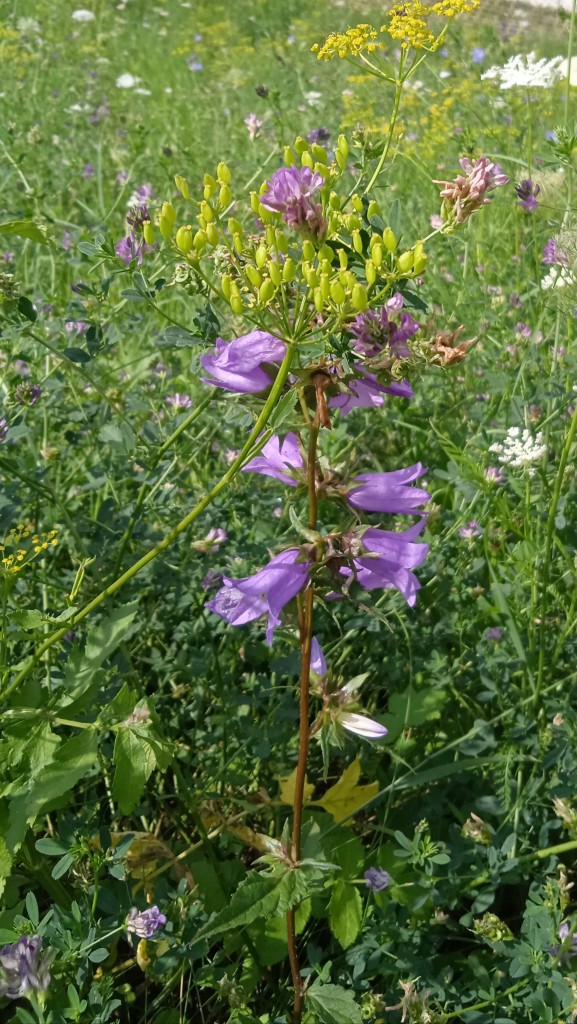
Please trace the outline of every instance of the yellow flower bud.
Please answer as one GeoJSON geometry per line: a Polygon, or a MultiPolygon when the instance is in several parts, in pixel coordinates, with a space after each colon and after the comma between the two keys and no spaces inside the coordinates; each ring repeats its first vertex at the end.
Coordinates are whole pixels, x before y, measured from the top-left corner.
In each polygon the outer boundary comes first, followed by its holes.
{"type": "Polygon", "coordinates": [[[264,225],[270,223],[273,219],[273,213],[267,209],[261,204],[259,202],[258,216],[264,225]]]}
{"type": "Polygon", "coordinates": [[[284,262],[282,270],[282,277],[285,282],[290,282],[294,280],[296,275],[296,269],[294,261],[291,257],[287,257],[287,258],[284,262]]]}
{"type": "Polygon", "coordinates": [[[242,227],[239,221],[232,217],[227,221],[229,232],[233,235],[237,234],[242,236],[242,227]]]}
{"type": "Polygon", "coordinates": [[[231,190],[229,186],[225,184],[226,185],[222,185],[219,191],[219,202],[222,208],[227,208],[230,204],[232,200],[232,194],[231,190]]]}
{"type": "Polygon", "coordinates": [[[320,267],[319,267],[321,274],[330,275],[331,271],[331,263],[325,259],[320,262],[320,267]]]}
{"type": "Polygon", "coordinates": [[[339,196],[336,192],[331,192],[329,199],[329,208],[332,210],[339,210],[341,205],[341,200],[339,196]]]}
{"type": "Polygon", "coordinates": [[[212,196],[213,194],[213,190],[208,186],[204,186],[203,191],[203,195],[205,200],[209,200],[212,196]]]}
{"type": "Polygon", "coordinates": [[[265,244],[261,242],[256,250],[255,257],[255,261],[258,268],[262,269],[266,263],[268,258],[268,250],[265,244]]]}
{"type": "Polygon", "coordinates": [[[379,216],[381,212],[380,207],[376,200],[372,199],[368,205],[367,214],[368,218],[379,216]]]}
{"type": "Polygon", "coordinates": [[[209,189],[211,194],[214,194],[217,188],[217,183],[213,176],[207,173],[205,173],[203,177],[203,186],[209,189]]]}
{"type": "Polygon", "coordinates": [[[179,250],[185,254],[191,251],[193,247],[193,238],[191,225],[186,225],[179,228],[176,233],[176,244],[179,250]]]}
{"type": "Polygon", "coordinates": [[[232,239],[234,248],[238,254],[242,254],[243,250],[243,245],[242,236],[239,234],[234,234],[232,239]]]}
{"type": "Polygon", "coordinates": [[[350,291],[352,291],[357,283],[357,280],[353,271],[349,270],[344,271],[342,277],[340,278],[345,287],[350,291]]]}
{"type": "Polygon", "coordinates": [[[279,251],[283,253],[287,253],[289,246],[286,236],[282,231],[277,229],[275,237],[276,245],[279,251]]]}
{"type": "Polygon", "coordinates": [[[275,228],[271,225],[266,226],[265,236],[267,245],[271,248],[274,248],[276,241],[276,233],[275,228]]]}
{"type": "Polygon", "coordinates": [[[345,135],[341,134],[338,138],[337,143],[337,151],[345,157],[347,157],[349,153],[349,147],[348,142],[345,135]]]}
{"type": "Polygon", "coordinates": [[[145,221],[142,228],[144,240],[148,245],[153,246],[154,244],[154,231],[151,221],[145,221]]]}
{"type": "Polygon", "coordinates": [[[365,262],[365,274],[368,286],[371,286],[375,283],[377,274],[375,266],[372,260],[370,259],[365,262]]]}
{"type": "Polygon", "coordinates": [[[329,177],[330,172],[326,164],[317,161],[314,164],[313,170],[323,178],[325,179],[329,177]]]}
{"type": "Polygon", "coordinates": [[[420,274],[425,268],[428,261],[428,257],[426,253],[422,253],[419,257],[415,259],[413,270],[413,274],[420,274]]]}
{"type": "Polygon", "coordinates": [[[372,249],[371,253],[372,261],[376,268],[380,268],[383,258],[383,248],[381,244],[376,244],[372,249]]]}
{"type": "Polygon", "coordinates": [[[217,227],[214,223],[209,223],[206,228],[206,236],[210,245],[214,247],[218,245],[220,240],[220,236],[219,231],[217,227]]]}
{"type": "Polygon", "coordinates": [[[291,147],[287,146],[284,149],[283,157],[285,165],[291,165],[295,163],[295,156],[293,151],[291,147]]]}
{"type": "Polygon", "coordinates": [[[313,289],[319,286],[319,276],[315,270],[311,268],[306,274],[305,277],[307,284],[309,288],[313,289]]]}
{"type": "Polygon", "coordinates": [[[266,304],[273,298],[275,291],[274,284],[270,278],[266,278],[260,287],[259,292],[259,303],[266,304]]]}
{"type": "Polygon", "coordinates": [[[196,232],[193,239],[193,245],[196,250],[199,251],[203,250],[206,246],[207,242],[207,236],[204,230],[201,229],[196,232]]]}
{"type": "Polygon", "coordinates": [[[171,228],[174,226],[176,219],[176,212],[171,202],[166,200],[162,205],[160,216],[167,221],[171,228]]]}
{"type": "Polygon", "coordinates": [[[185,200],[190,198],[189,188],[186,179],[180,175],[176,175],[174,179],[176,188],[180,193],[185,200]]]}
{"type": "Polygon", "coordinates": [[[229,185],[232,177],[231,171],[225,162],[219,162],[217,169],[217,177],[220,183],[224,185],[229,185]]]}
{"type": "Polygon", "coordinates": [[[329,246],[325,244],[319,250],[318,254],[319,260],[324,261],[328,261],[330,264],[334,258],[334,250],[329,246]]]}
{"type": "Polygon", "coordinates": [[[362,284],[357,283],[352,290],[351,301],[355,310],[362,311],[368,306],[368,297],[366,289],[362,284]]]}
{"type": "Polygon", "coordinates": [[[357,194],[353,194],[351,201],[354,210],[358,213],[362,214],[363,210],[363,205],[362,200],[357,194]]]}
{"type": "Polygon", "coordinates": [[[347,159],[338,149],[335,153],[335,160],[340,170],[343,171],[345,168],[347,163],[347,159]]]}
{"type": "Polygon", "coordinates": [[[203,200],[200,205],[200,213],[204,218],[207,223],[212,222],[214,218],[214,214],[212,209],[209,203],[203,200]]]}
{"type": "Polygon", "coordinates": [[[356,229],[360,229],[362,225],[362,221],[356,214],[350,214],[345,217],[345,223],[348,230],[352,232],[356,229]]]}
{"type": "Polygon", "coordinates": [[[391,228],[387,227],[383,233],[383,241],[386,248],[389,252],[394,252],[397,247],[397,240],[395,234],[391,228]]]}
{"type": "Polygon", "coordinates": [[[313,155],[316,161],[326,165],[327,159],[327,153],[325,149],[321,146],[317,144],[312,144],[311,149],[313,155]]]}
{"type": "Polygon", "coordinates": [[[267,269],[270,277],[276,287],[280,286],[282,282],[282,273],[280,268],[278,264],[273,260],[269,260],[267,264],[267,269]]]}
{"type": "Polygon", "coordinates": [[[254,214],[258,214],[259,212],[260,202],[258,194],[254,190],[250,194],[250,202],[251,208],[254,214]]]}
{"type": "Polygon", "coordinates": [[[312,169],[314,166],[314,162],[313,158],[310,153],[305,151],[301,155],[301,162],[302,166],[307,166],[312,169]]]}
{"type": "Polygon", "coordinates": [[[302,248],[303,258],[308,261],[311,261],[315,258],[316,252],[315,248],[310,240],[307,240],[303,243],[302,248]]]}
{"type": "Polygon", "coordinates": [[[197,218],[197,222],[198,220],[201,229],[203,230],[207,227],[207,223],[205,219],[202,215],[198,215],[197,218]]]}
{"type": "Polygon", "coordinates": [[[172,227],[168,221],[161,215],[158,222],[160,231],[163,238],[168,239],[171,237],[172,231],[172,227]]]}
{"type": "Polygon", "coordinates": [[[138,965],[143,972],[146,972],[151,963],[151,959],[148,954],[148,943],[146,939],[141,939],[138,943],[136,951],[136,960],[138,965]]]}
{"type": "Polygon", "coordinates": [[[231,294],[230,301],[230,305],[232,310],[236,315],[241,314],[244,310],[244,304],[240,294],[237,292],[231,294]]]}
{"type": "Polygon", "coordinates": [[[230,299],[232,288],[232,281],[230,275],[226,274],[221,277],[221,289],[223,294],[226,299],[230,299]]]}
{"type": "Polygon", "coordinates": [[[308,142],[301,137],[299,135],[295,140],[294,149],[300,157],[301,155],[308,150],[308,142]]]}
{"type": "Polygon", "coordinates": [[[358,254],[361,254],[363,250],[363,245],[359,229],[354,229],[352,232],[352,239],[353,247],[358,254]]]}
{"type": "Polygon", "coordinates": [[[255,266],[248,264],[245,268],[246,275],[249,280],[253,286],[259,288],[262,282],[262,276],[259,271],[255,266]]]}
{"type": "Polygon", "coordinates": [[[340,305],[344,303],[346,299],[346,294],[343,286],[338,280],[334,280],[330,286],[330,295],[333,301],[338,305],[340,305]]]}
{"type": "Polygon", "coordinates": [[[339,261],[341,269],[346,269],[348,266],[348,256],[345,250],[339,248],[338,253],[339,261]]]}
{"type": "Polygon", "coordinates": [[[414,263],[414,253],[411,251],[406,251],[399,256],[397,260],[397,266],[399,271],[404,274],[409,272],[412,270],[414,263]]]}
{"type": "Polygon", "coordinates": [[[420,240],[415,243],[414,249],[415,261],[419,258],[424,254],[425,250],[424,243],[420,240]]]}
{"type": "Polygon", "coordinates": [[[321,274],[320,283],[320,288],[322,296],[325,301],[329,299],[330,293],[330,279],[328,274],[321,274]]]}
{"type": "Polygon", "coordinates": [[[318,312],[322,312],[324,305],[324,300],[323,295],[321,289],[317,287],[313,292],[313,300],[315,308],[318,312]]]}

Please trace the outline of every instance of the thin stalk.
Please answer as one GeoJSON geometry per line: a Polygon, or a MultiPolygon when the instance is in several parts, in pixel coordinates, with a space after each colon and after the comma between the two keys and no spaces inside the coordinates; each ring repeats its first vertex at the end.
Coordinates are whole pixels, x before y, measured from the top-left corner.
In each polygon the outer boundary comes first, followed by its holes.
{"type": "Polygon", "coordinates": [[[371,189],[380,175],[385,163],[390,149],[400,104],[404,81],[402,77],[402,67],[399,70],[399,77],[395,84],[395,95],[390,124],[386,143],[380,158],[368,184],[365,188],[363,194],[367,194],[371,189]]]}
{"type": "Polygon", "coordinates": [[[269,396],[244,446],[227,471],[216,484],[197,504],[161,541],[100,592],[68,621],[65,626],[57,631],[45,640],[8,686],[0,693],[0,701],[8,698],[27,676],[48,649],[61,639],[68,631],[82,621],[93,611],[134,577],[147,565],[167,549],[201,515],[214,499],[235,477],[242,467],[248,454],[267,422],[276,405],[290,370],[295,350],[293,341],[287,341],[286,353],[270,392],[269,396]]]}
{"type": "Polygon", "coordinates": [[[568,128],[568,120],[570,100],[570,88],[571,90],[570,75],[571,63],[573,47],[574,29],[577,10],[577,0],[573,0],[570,22],[568,43],[567,50],[567,67],[564,106],[564,119],[565,127],[568,128]]]}

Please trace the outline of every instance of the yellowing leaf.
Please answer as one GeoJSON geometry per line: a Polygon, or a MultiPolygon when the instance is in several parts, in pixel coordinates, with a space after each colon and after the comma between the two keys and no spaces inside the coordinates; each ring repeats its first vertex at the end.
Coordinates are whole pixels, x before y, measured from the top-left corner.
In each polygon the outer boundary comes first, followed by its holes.
{"type": "Polygon", "coordinates": [[[322,799],[313,802],[331,814],[335,822],[340,822],[360,807],[366,803],[378,793],[379,787],[378,783],[374,782],[367,785],[358,785],[361,769],[360,759],[356,758],[343,774],[336,784],[329,789],[322,799]]]}
{"type": "MultiPolygon", "coordinates": [[[[295,789],[297,769],[295,769],[289,776],[279,779],[281,800],[284,803],[292,806],[294,802],[295,789]]],[[[304,804],[308,803],[314,791],[314,785],[308,783],[305,775],[304,798],[304,804]]]]}

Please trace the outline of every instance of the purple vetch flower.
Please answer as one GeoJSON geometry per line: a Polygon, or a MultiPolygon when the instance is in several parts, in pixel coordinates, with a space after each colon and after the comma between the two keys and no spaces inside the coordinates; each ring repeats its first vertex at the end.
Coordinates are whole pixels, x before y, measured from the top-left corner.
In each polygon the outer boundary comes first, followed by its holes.
{"type": "Polygon", "coordinates": [[[292,469],[299,470],[303,468],[303,459],[297,436],[293,433],[288,433],[282,442],[278,436],[271,437],[262,448],[260,453],[243,467],[242,472],[252,472],[269,476],[295,487],[298,485],[298,481],[291,473],[292,469]]]}
{"type": "Polygon", "coordinates": [[[205,383],[238,393],[258,393],[268,388],[272,382],[271,377],[262,366],[277,363],[283,359],[286,349],[285,343],[266,332],[257,330],[227,342],[220,338],[216,339],[214,352],[200,357],[200,363],[203,369],[212,376],[200,378],[205,383]]]}
{"type": "Polygon", "coordinates": [[[431,498],[429,491],[407,486],[427,472],[420,462],[409,467],[391,472],[371,473],[361,474],[353,480],[353,485],[345,494],[347,502],[355,508],[371,512],[375,512],[412,515],[422,511],[421,506],[431,498]]]}
{"type": "Polygon", "coordinates": [[[472,52],[472,60],[474,64],[480,64],[484,61],[486,53],[484,49],[479,47],[475,47],[472,52]]]}
{"type": "Polygon", "coordinates": [[[399,533],[377,529],[367,529],[360,536],[352,531],[342,539],[352,555],[353,569],[346,565],[339,570],[341,575],[352,577],[363,587],[368,590],[397,588],[411,607],[415,604],[417,591],[422,587],[412,570],[422,564],[429,550],[429,545],[425,543],[416,543],[415,539],[424,527],[427,518],[423,516],[419,522],[403,532],[399,533]]]}
{"type": "Polygon", "coordinates": [[[525,339],[530,339],[532,335],[532,328],[524,322],[518,322],[515,326],[514,330],[517,337],[525,339]]]}
{"type": "Polygon", "coordinates": [[[327,229],[327,224],[323,216],[321,203],[314,203],[312,196],[325,184],[321,175],[313,171],[307,166],[300,167],[292,166],[279,168],[266,183],[268,188],[260,197],[260,201],[266,209],[281,213],[286,224],[317,242],[323,242],[327,229]]]}
{"type": "Polygon", "coordinates": [[[284,606],[306,585],[309,576],[310,562],[296,562],[301,553],[299,548],[291,548],[276,556],[261,570],[251,577],[237,579],[223,578],[223,585],[212,600],[206,604],[206,608],[233,625],[239,626],[255,620],[267,613],[268,617],[266,634],[268,644],[272,645],[273,631],[281,622],[280,613],[284,606]]]}
{"type": "Polygon", "coordinates": [[[554,238],[549,238],[546,244],[543,248],[543,257],[541,262],[546,265],[567,266],[568,264],[568,258],[565,252],[559,248],[554,238]]]}
{"type": "Polygon", "coordinates": [[[367,888],[374,892],[380,892],[387,888],[391,883],[392,879],[388,872],[382,868],[370,867],[364,874],[364,876],[367,888]]]}
{"type": "Polygon", "coordinates": [[[414,393],[408,381],[393,382],[386,386],[378,383],[376,376],[370,373],[360,364],[355,364],[353,368],[361,375],[360,379],[350,381],[347,385],[348,391],[330,398],[328,405],[332,408],[339,408],[343,416],[347,416],[354,408],[380,407],[384,404],[383,395],[388,394],[396,397],[411,398],[414,393]]]}
{"type": "Polygon", "coordinates": [[[264,122],[254,113],[249,113],[244,119],[244,124],[246,125],[249,135],[250,141],[254,141],[259,134],[264,122]]]}
{"type": "Polygon", "coordinates": [[[406,342],[419,330],[420,324],[408,313],[402,313],[399,325],[389,318],[400,312],[404,303],[404,298],[401,293],[396,293],[378,310],[368,310],[358,315],[347,328],[352,335],[351,343],[356,352],[368,358],[372,358],[378,355],[384,346],[388,346],[392,354],[399,358],[406,358],[411,354],[406,342]]]}
{"type": "Polygon", "coordinates": [[[73,244],[72,239],[71,232],[65,231],[62,237],[61,244],[63,249],[67,250],[71,249],[73,244]]]}
{"type": "Polygon", "coordinates": [[[434,214],[429,217],[430,224],[433,230],[438,230],[442,228],[444,222],[442,217],[438,214],[434,214]]]}
{"type": "Polygon", "coordinates": [[[324,127],[319,127],[310,131],[307,136],[307,139],[311,145],[315,144],[326,147],[330,141],[330,133],[328,129],[324,127]]]}
{"type": "Polygon", "coordinates": [[[505,477],[504,471],[499,467],[489,466],[485,471],[485,479],[491,483],[500,484],[504,481],[505,477]]]}
{"type": "Polygon", "coordinates": [[[166,923],[167,918],[159,910],[156,905],[144,911],[140,911],[135,907],[131,908],[126,920],[126,928],[129,933],[133,933],[140,938],[148,939],[154,936],[166,923]]]}
{"type": "Polygon", "coordinates": [[[191,408],[193,403],[189,395],[178,392],[165,398],[165,403],[175,409],[184,408],[191,408]]]}
{"type": "Polygon", "coordinates": [[[9,423],[4,417],[0,417],[0,443],[4,442],[8,436],[9,430],[9,423]]]}
{"type": "Polygon", "coordinates": [[[38,936],[22,936],[17,942],[4,946],[0,951],[0,995],[10,999],[17,999],[32,991],[46,991],[51,980],[46,957],[43,962],[39,958],[39,952],[42,945],[42,938],[38,936]]]}
{"type": "Polygon", "coordinates": [[[15,359],[13,363],[13,368],[20,376],[27,377],[30,375],[30,369],[28,364],[24,360],[20,359],[15,359]]]}
{"type": "Polygon", "coordinates": [[[500,641],[502,637],[502,630],[498,627],[489,627],[484,634],[486,639],[496,641],[500,641]]]}
{"type": "Polygon", "coordinates": [[[545,139],[550,142],[557,143],[558,141],[558,136],[554,130],[547,130],[545,133],[545,139]]]}
{"type": "Polygon", "coordinates": [[[472,520],[464,526],[459,528],[458,532],[460,537],[467,539],[472,539],[482,535],[483,531],[477,521],[472,520]]]}
{"type": "Polygon", "coordinates": [[[528,212],[534,212],[538,205],[536,198],[540,191],[540,187],[537,183],[533,183],[530,179],[524,179],[516,186],[515,191],[519,200],[518,205],[528,212]]]}
{"type": "Polygon", "coordinates": [[[83,179],[89,179],[93,177],[95,172],[94,166],[90,163],[86,163],[81,171],[83,179]]]}
{"type": "Polygon", "coordinates": [[[465,174],[459,175],[451,182],[443,180],[433,180],[437,184],[443,186],[440,193],[443,203],[443,211],[449,214],[449,220],[458,223],[463,223],[474,212],[490,202],[487,193],[499,187],[508,183],[509,179],[504,173],[500,165],[491,161],[488,157],[484,156],[473,162],[467,157],[461,158],[460,165],[465,174]]]}
{"type": "Polygon", "coordinates": [[[221,586],[223,578],[221,573],[210,569],[206,576],[202,580],[200,585],[203,590],[214,590],[221,586]]]}
{"type": "Polygon", "coordinates": [[[19,405],[32,407],[38,402],[42,394],[42,389],[40,385],[25,383],[23,382],[15,388],[14,396],[19,405]]]}
{"type": "Polygon", "coordinates": [[[138,262],[138,266],[142,265],[143,255],[143,245],[135,239],[134,235],[131,234],[124,237],[116,244],[115,249],[116,254],[127,266],[136,258],[138,262]]]}
{"type": "Polygon", "coordinates": [[[573,956],[577,955],[577,934],[570,931],[569,922],[563,922],[559,927],[558,932],[558,936],[563,946],[554,946],[549,949],[550,955],[557,956],[563,949],[563,955],[562,959],[570,960],[573,956]]]}

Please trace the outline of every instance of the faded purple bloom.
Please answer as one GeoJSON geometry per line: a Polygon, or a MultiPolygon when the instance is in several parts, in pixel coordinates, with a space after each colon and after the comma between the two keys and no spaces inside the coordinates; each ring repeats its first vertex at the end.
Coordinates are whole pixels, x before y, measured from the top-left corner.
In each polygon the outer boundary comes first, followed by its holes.
{"type": "Polygon", "coordinates": [[[26,377],[30,376],[30,369],[28,365],[24,360],[20,359],[15,359],[13,365],[14,370],[21,376],[26,377]]]}
{"type": "Polygon", "coordinates": [[[484,61],[486,53],[484,49],[479,47],[475,47],[472,52],[472,60],[474,64],[480,64],[484,61]]]}
{"type": "Polygon", "coordinates": [[[497,484],[503,483],[505,476],[504,471],[500,467],[496,467],[490,466],[485,471],[485,479],[490,482],[497,484]]]}
{"type": "Polygon", "coordinates": [[[422,511],[421,506],[432,497],[428,491],[408,485],[427,472],[420,462],[409,467],[397,471],[360,474],[353,482],[353,486],[344,494],[349,504],[356,508],[371,512],[402,514],[415,514],[422,511]]]}
{"type": "Polygon", "coordinates": [[[0,443],[5,441],[9,432],[9,423],[4,417],[0,417],[0,443]]]}
{"type": "Polygon", "coordinates": [[[191,408],[193,403],[189,395],[182,393],[176,393],[165,398],[165,403],[175,409],[184,408],[191,408]]]}
{"type": "Polygon", "coordinates": [[[558,143],[558,136],[554,130],[547,130],[545,133],[545,139],[554,143],[558,143]]]}
{"type": "Polygon", "coordinates": [[[280,212],[287,225],[318,242],[323,241],[327,230],[327,224],[323,216],[321,204],[313,201],[312,196],[325,184],[321,174],[315,173],[307,166],[300,167],[292,166],[277,169],[267,183],[268,188],[260,197],[261,204],[268,210],[280,212]]]}
{"type": "Polygon", "coordinates": [[[343,728],[352,733],[365,739],[380,739],[386,735],[388,731],[386,727],[382,725],[373,719],[363,714],[344,710],[338,712],[336,720],[343,728]]]}
{"type": "Polygon", "coordinates": [[[314,672],[322,679],[327,673],[327,665],[322,648],[317,638],[313,636],[311,646],[311,654],[310,669],[314,672]]]}
{"type": "Polygon", "coordinates": [[[421,585],[411,570],[422,564],[429,550],[429,545],[425,543],[415,543],[415,539],[423,529],[427,517],[422,517],[421,521],[402,533],[398,533],[377,529],[369,529],[364,531],[361,536],[353,532],[347,535],[343,539],[353,559],[353,568],[345,566],[340,569],[341,576],[353,577],[366,590],[395,588],[400,592],[411,607],[415,604],[417,592],[421,585]]]}
{"type": "Polygon", "coordinates": [[[203,590],[213,590],[221,586],[222,582],[222,574],[214,570],[210,570],[202,580],[200,585],[203,590]]]}
{"type": "Polygon", "coordinates": [[[0,951],[0,995],[10,999],[17,999],[32,991],[46,991],[51,980],[46,961],[39,961],[39,952],[42,945],[42,938],[38,936],[22,936],[17,942],[3,947],[0,951]]]}
{"type": "Polygon", "coordinates": [[[381,353],[383,346],[388,346],[393,355],[399,358],[406,358],[411,354],[406,341],[419,330],[419,325],[409,313],[402,313],[400,325],[389,318],[400,312],[405,300],[401,293],[396,293],[378,310],[368,310],[358,315],[348,328],[353,337],[351,343],[356,352],[368,358],[373,358],[381,353]]]}
{"type": "Polygon", "coordinates": [[[250,141],[253,141],[259,134],[264,122],[255,113],[249,113],[244,119],[244,123],[248,130],[250,141]]]}
{"type": "Polygon", "coordinates": [[[408,381],[394,382],[387,386],[379,384],[375,376],[367,371],[361,364],[355,364],[354,369],[362,375],[361,379],[348,382],[348,391],[330,398],[328,405],[332,408],[340,408],[342,415],[347,416],[354,408],[378,407],[384,404],[383,395],[388,394],[396,397],[411,398],[414,393],[408,381]]]}
{"type": "Polygon", "coordinates": [[[203,68],[203,63],[198,60],[197,56],[194,54],[187,58],[186,64],[189,70],[195,72],[201,71],[203,68]]]}
{"type": "Polygon", "coordinates": [[[228,535],[224,529],[215,527],[211,527],[207,534],[202,540],[195,542],[191,545],[194,550],[204,553],[218,551],[221,545],[228,540],[228,535]]]}
{"type": "Polygon", "coordinates": [[[89,117],[89,122],[93,125],[99,124],[102,120],[110,115],[110,107],[105,103],[103,103],[97,106],[89,117]]]}
{"type": "Polygon", "coordinates": [[[300,470],[303,466],[303,459],[297,436],[293,433],[288,433],[282,442],[278,436],[271,437],[262,448],[260,453],[243,467],[242,472],[252,472],[269,476],[295,487],[298,485],[298,481],[291,473],[291,469],[300,470]]]}
{"type": "Polygon", "coordinates": [[[125,170],[120,170],[116,176],[116,180],[119,184],[124,185],[128,178],[128,172],[125,170]]]}
{"type": "Polygon", "coordinates": [[[286,348],[285,343],[266,332],[257,330],[227,342],[220,338],[216,339],[214,352],[200,357],[200,363],[204,371],[213,376],[200,378],[205,383],[238,393],[258,393],[268,388],[272,384],[271,376],[263,369],[263,365],[275,364],[284,358],[286,348]]]}
{"type": "Polygon", "coordinates": [[[487,193],[509,182],[509,178],[504,173],[499,164],[491,162],[487,156],[478,158],[474,163],[466,157],[461,158],[460,165],[466,175],[459,175],[451,182],[443,180],[434,180],[435,183],[443,186],[440,193],[443,203],[443,212],[444,220],[451,222],[462,223],[474,212],[490,202],[487,193]]]}
{"type": "Polygon", "coordinates": [[[465,539],[472,539],[482,535],[483,531],[477,521],[472,520],[458,530],[459,536],[465,539]]]}
{"type": "Polygon", "coordinates": [[[14,395],[16,400],[20,405],[32,407],[39,401],[42,393],[42,389],[39,385],[24,383],[20,383],[15,389],[14,395]]]}
{"type": "Polygon", "coordinates": [[[84,333],[87,331],[89,324],[84,321],[80,321],[70,320],[65,323],[65,329],[67,333],[84,333]]]}
{"type": "Polygon", "coordinates": [[[137,259],[137,265],[140,266],[143,260],[143,255],[153,251],[153,248],[147,244],[144,240],[138,240],[132,232],[123,238],[116,244],[115,251],[117,256],[128,266],[134,259],[137,259]]]}
{"type": "Polygon", "coordinates": [[[126,928],[129,933],[133,933],[140,938],[148,939],[154,936],[166,923],[167,918],[159,910],[156,905],[144,911],[140,911],[135,907],[131,908],[126,920],[126,928]]]}
{"type": "Polygon", "coordinates": [[[72,239],[71,232],[65,231],[62,237],[61,244],[63,249],[67,250],[71,249],[73,244],[72,239]]]}
{"type": "Polygon", "coordinates": [[[319,127],[310,131],[307,136],[307,139],[311,145],[315,144],[326,147],[330,141],[330,133],[328,129],[324,127],[319,127]]]}
{"type": "Polygon", "coordinates": [[[538,205],[536,198],[540,191],[540,187],[537,183],[533,183],[530,179],[524,179],[516,186],[515,191],[519,200],[518,205],[528,212],[534,212],[538,205]]]}
{"type": "Polygon", "coordinates": [[[387,888],[391,882],[391,877],[387,871],[381,868],[371,867],[364,874],[367,887],[374,892],[380,892],[387,888]]]}
{"type": "Polygon", "coordinates": [[[158,362],[154,367],[152,371],[155,376],[164,376],[166,377],[171,375],[171,372],[169,368],[165,366],[162,362],[158,362]]]}
{"type": "MultiPolygon", "coordinates": [[[[563,947],[563,955],[562,959],[569,959],[577,954],[577,933],[570,932],[569,926],[568,922],[564,922],[559,926],[558,935],[561,941],[563,947]]],[[[562,946],[555,946],[548,949],[551,955],[556,956],[561,952],[562,946]]]]}
{"type": "Polygon", "coordinates": [[[2,256],[3,262],[9,264],[14,262],[15,256],[14,252],[10,251],[5,251],[2,256]]]}
{"type": "Polygon", "coordinates": [[[255,620],[267,613],[268,617],[266,634],[268,644],[272,645],[274,629],[281,623],[280,614],[282,609],[307,584],[310,567],[310,562],[296,562],[301,553],[299,548],[291,548],[276,556],[261,570],[251,577],[237,579],[223,578],[223,586],[206,606],[210,611],[224,619],[232,625],[239,626],[255,620]]]}
{"type": "Polygon", "coordinates": [[[517,292],[512,292],[509,298],[509,304],[511,308],[522,308],[522,300],[517,292]]]}
{"type": "Polygon", "coordinates": [[[546,244],[543,248],[543,254],[542,263],[547,265],[568,266],[568,257],[558,246],[554,238],[549,238],[546,244]]]}
{"type": "Polygon", "coordinates": [[[81,173],[84,179],[89,179],[93,177],[95,172],[94,166],[88,162],[83,168],[81,173]]]}
{"type": "Polygon", "coordinates": [[[502,637],[502,630],[498,627],[490,627],[484,634],[486,639],[496,641],[500,641],[502,637]]]}
{"type": "Polygon", "coordinates": [[[525,339],[530,339],[532,335],[532,328],[528,325],[523,322],[518,322],[515,326],[514,330],[517,337],[525,339]]]}
{"type": "Polygon", "coordinates": [[[429,219],[431,227],[435,230],[439,230],[443,225],[443,218],[438,214],[432,214],[429,219]]]}

